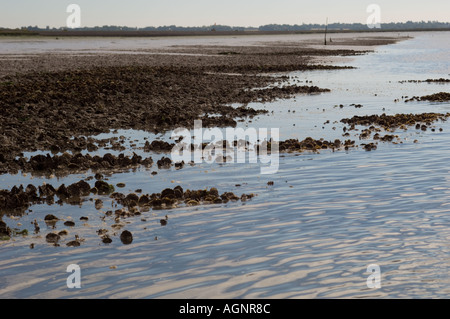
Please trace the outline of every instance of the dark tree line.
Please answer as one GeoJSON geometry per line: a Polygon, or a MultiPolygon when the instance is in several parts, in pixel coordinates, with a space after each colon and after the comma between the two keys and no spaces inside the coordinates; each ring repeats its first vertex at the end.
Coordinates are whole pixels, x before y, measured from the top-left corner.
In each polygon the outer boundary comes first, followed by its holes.
{"type": "MultiPolygon", "coordinates": [[[[161,26],[155,27],[151,26],[140,28],[134,27],[107,25],[103,26],[87,27],[72,29],[78,31],[192,31],[268,31],[306,31],[325,30],[325,24],[303,24],[299,25],[281,24],[269,24],[258,27],[241,27],[222,25],[216,25],[192,27],[186,27],[173,25],[167,26],[161,26]]],[[[407,21],[408,22],[388,23],[381,23],[381,30],[420,30],[443,29],[450,29],[450,22],[426,21],[417,22],[407,21]]],[[[365,31],[370,30],[366,24],[356,23],[332,23],[328,25],[328,30],[333,31],[365,31]]],[[[64,27],[56,28],[49,27],[41,28],[37,26],[27,26],[20,29],[22,31],[57,31],[68,29],[64,27]]],[[[0,30],[12,30],[10,29],[4,29],[0,28],[0,30]]]]}
{"type": "MultiPolygon", "coordinates": [[[[450,23],[448,22],[429,21],[427,22],[423,21],[419,22],[407,21],[408,22],[390,23],[381,23],[381,29],[388,30],[403,30],[426,29],[450,29],[450,23]]],[[[270,24],[268,25],[260,26],[259,29],[261,31],[304,31],[321,30],[325,29],[325,24],[313,24],[291,25],[270,24]]],[[[342,31],[346,30],[355,31],[363,31],[370,30],[366,24],[356,23],[349,24],[347,23],[332,23],[328,25],[328,30],[337,30],[342,31]]]]}

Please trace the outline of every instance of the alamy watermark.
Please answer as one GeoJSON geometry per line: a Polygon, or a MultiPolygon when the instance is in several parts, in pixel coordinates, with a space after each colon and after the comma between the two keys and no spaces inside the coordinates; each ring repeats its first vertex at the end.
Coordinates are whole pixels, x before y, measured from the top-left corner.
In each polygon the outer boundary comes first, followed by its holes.
{"type": "MultiPolygon", "coordinates": [[[[367,19],[366,23],[369,29],[377,28],[381,28],[381,7],[377,4],[371,4],[366,7],[366,12],[370,14],[367,19]]],[[[66,12],[71,14],[67,18],[66,23],[67,28],[79,28],[81,25],[81,7],[77,4],[69,4],[66,9],[66,12]]]]}
{"type": "Polygon", "coordinates": [[[67,6],[66,11],[66,12],[71,14],[67,17],[66,24],[68,28],[79,28],[81,25],[81,9],[79,5],[77,4],[71,4],[67,6]]]}
{"type": "Polygon", "coordinates": [[[67,266],[66,272],[71,273],[68,277],[66,281],[66,284],[69,289],[75,289],[73,288],[80,289],[81,287],[81,269],[79,265],[75,264],[70,264],[72,265],[67,266]]]}
{"type": "Polygon", "coordinates": [[[172,133],[172,139],[177,141],[171,152],[171,160],[176,163],[182,162],[187,163],[192,162],[196,164],[218,162],[237,163],[241,164],[248,163],[261,165],[260,172],[264,175],[277,173],[279,166],[279,128],[273,128],[270,129],[264,128],[257,129],[252,127],[246,129],[240,128],[227,128],[223,130],[216,128],[203,129],[202,120],[194,121],[194,127],[192,135],[190,129],[182,128],[175,129],[172,133]]]}
{"type": "Polygon", "coordinates": [[[366,282],[369,289],[380,289],[381,287],[381,269],[379,265],[375,264],[372,264],[367,267],[367,273],[370,273],[369,277],[368,277],[366,282]]]}
{"type": "Polygon", "coordinates": [[[375,28],[381,28],[381,7],[377,4],[371,4],[367,7],[366,11],[367,13],[371,13],[367,19],[367,24],[368,28],[372,29],[375,28]]]}

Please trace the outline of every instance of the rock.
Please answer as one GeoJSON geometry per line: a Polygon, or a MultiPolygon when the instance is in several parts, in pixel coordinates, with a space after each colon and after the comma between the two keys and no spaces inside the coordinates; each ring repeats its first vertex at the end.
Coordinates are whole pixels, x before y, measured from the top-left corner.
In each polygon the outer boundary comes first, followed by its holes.
{"type": "Polygon", "coordinates": [[[66,198],[70,196],[71,196],[71,194],[65,185],[66,184],[62,184],[56,191],[57,196],[60,198],[66,198]]]}
{"type": "Polygon", "coordinates": [[[111,154],[112,153],[108,153],[103,156],[103,161],[108,162],[110,166],[114,166],[116,162],[116,157],[111,154]]]}
{"type": "Polygon", "coordinates": [[[341,141],[338,139],[337,138],[334,142],[335,147],[338,148],[341,146],[341,141]]]}
{"type": "Polygon", "coordinates": [[[33,224],[35,229],[34,230],[35,234],[38,234],[40,232],[40,228],[36,220],[33,220],[35,221],[31,223],[33,224]]]}
{"type": "Polygon", "coordinates": [[[386,135],[380,138],[381,141],[385,141],[392,142],[394,140],[395,136],[393,135],[386,135]]]}
{"type": "Polygon", "coordinates": [[[225,193],[220,196],[223,201],[228,200],[236,201],[239,200],[239,196],[238,198],[234,193],[230,192],[227,192],[225,193]]]}
{"type": "Polygon", "coordinates": [[[149,204],[150,200],[150,199],[147,195],[143,195],[139,198],[138,205],[140,206],[144,206],[149,204]]]}
{"type": "Polygon", "coordinates": [[[68,166],[69,169],[74,170],[79,170],[80,168],[81,167],[77,164],[73,163],[69,163],[68,166]]]}
{"type": "Polygon", "coordinates": [[[91,187],[90,186],[86,181],[85,181],[82,180],[75,184],[80,188],[80,189],[83,196],[85,196],[89,195],[91,187]]]}
{"type": "Polygon", "coordinates": [[[186,204],[189,206],[195,206],[199,205],[199,202],[195,200],[189,200],[186,204]]]}
{"type": "Polygon", "coordinates": [[[125,195],[121,193],[115,192],[110,195],[110,198],[112,198],[119,202],[124,200],[126,197],[125,195]]]}
{"type": "Polygon", "coordinates": [[[77,240],[73,240],[75,241],[71,241],[66,244],[69,247],[78,247],[82,244],[77,240]]]}
{"type": "Polygon", "coordinates": [[[133,201],[138,202],[139,200],[139,196],[137,194],[133,193],[130,194],[125,197],[126,202],[127,201],[133,201]]]}
{"type": "Polygon", "coordinates": [[[214,187],[210,189],[209,193],[210,195],[215,197],[219,197],[219,193],[217,189],[217,188],[214,187]]]}
{"type": "Polygon", "coordinates": [[[175,198],[180,199],[184,198],[183,197],[183,191],[181,187],[181,190],[177,188],[174,189],[174,194],[175,198]]]}
{"type": "Polygon", "coordinates": [[[161,207],[163,203],[161,199],[154,199],[151,201],[151,205],[154,207],[159,208],[161,207]]]}
{"type": "Polygon", "coordinates": [[[104,244],[108,244],[112,243],[112,239],[108,236],[106,235],[102,237],[102,241],[104,244]]]}
{"type": "Polygon", "coordinates": [[[45,216],[44,221],[49,222],[55,222],[59,220],[57,217],[51,214],[49,214],[45,216]]]}
{"type": "Polygon", "coordinates": [[[111,193],[114,192],[114,186],[107,183],[103,181],[96,181],[95,186],[95,188],[98,190],[98,194],[102,195],[106,195],[111,193]]]}
{"type": "Polygon", "coordinates": [[[98,211],[99,210],[103,207],[103,201],[100,199],[96,199],[95,202],[95,207],[98,211]]]}
{"type": "Polygon", "coordinates": [[[25,192],[29,198],[33,200],[37,199],[38,195],[37,193],[38,189],[33,185],[30,184],[26,187],[25,192]]]}
{"type": "Polygon", "coordinates": [[[174,189],[174,191],[178,190],[179,191],[182,193],[184,193],[183,188],[179,185],[177,185],[174,189]]]}
{"type": "Polygon", "coordinates": [[[116,223],[111,226],[113,229],[117,229],[118,230],[124,227],[124,224],[122,223],[116,223]]]}
{"type": "Polygon", "coordinates": [[[70,185],[67,188],[67,192],[70,196],[71,197],[75,197],[88,196],[91,191],[91,189],[90,185],[86,182],[81,180],[81,181],[78,182],[70,185]]]}
{"type": "Polygon", "coordinates": [[[127,195],[123,201],[123,204],[129,207],[133,207],[138,206],[138,203],[140,199],[138,195],[133,193],[132,193],[128,195],[127,195]]]}
{"type": "Polygon", "coordinates": [[[59,146],[57,145],[53,145],[50,147],[50,151],[55,154],[59,153],[61,150],[59,146]]]}
{"type": "Polygon", "coordinates": [[[100,229],[96,231],[98,232],[97,233],[99,236],[104,235],[109,231],[106,229],[100,229]]]}
{"type": "Polygon", "coordinates": [[[56,243],[60,240],[60,236],[58,234],[54,233],[50,233],[46,235],[46,241],[49,243],[58,244],[56,243]]]}
{"type": "Polygon", "coordinates": [[[48,197],[52,196],[56,194],[56,190],[54,189],[52,185],[48,184],[43,184],[45,185],[39,186],[39,190],[40,196],[44,197],[48,197]]]}
{"type": "Polygon", "coordinates": [[[67,230],[63,230],[59,232],[58,233],[59,236],[64,236],[68,235],[68,231],[67,230]]]}
{"type": "Polygon", "coordinates": [[[132,243],[133,239],[132,233],[126,230],[121,233],[120,238],[121,242],[125,245],[128,245],[132,243]]]}
{"type": "Polygon", "coordinates": [[[350,118],[342,119],[341,122],[346,124],[353,125],[364,125],[366,126],[374,124],[380,126],[385,129],[397,128],[403,125],[406,126],[415,126],[417,130],[422,128],[422,125],[418,124],[418,122],[425,122],[430,123],[434,122],[438,120],[444,120],[450,116],[450,113],[445,114],[435,113],[423,113],[419,114],[404,114],[388,115],[384,114],[378,115],[356,116],[350,118]]]}
{"type": "Polygon", "coordinates": [[[88,143],[86,146],[86,147],[89,152],[93,152],[98,150],[98,148],[95,144],[91,143],[88,143]]]}
{"type": "Polygon", "coordinates": [[[376,144],[372,143],[368,143],[370,144],[363,144],[365,150],[368,151],[376,150],[377,148],[376,144]]]}
{"type": "Polygon", "coordinates": [[[173,198],[166,197],[162,198],[162,200],[163,203],[166,207],[167,208],[173,207],[176,203],[177,201],[173,198]]]}
{"type": "Polygon", "coordinates": [[[183,168],[185,164],[184,161],[179,162],[175,163],[175,169],[179,170],[183,168]]]}
{"type": "Polygon", "coordinates": [[[176,144],[171,144],[163,141],[157,140],[155,140],[150,143],[149,141],[146,141],[144,148],[144,152],[151,152],[149,151],[158,152],[171,152],[171,151],[175,145],[176,144]]]}
{"type": "Polygon", "coordinates": [[[0,220],[0,237],[11,237],[11,230],[7,225],[6,223],[0,220]]]}
{"type": "Polygon", "coordinates": [[[167,197],[170,198],[175,198],[175,193],[173,189],[167,188],[168,189],[164,189],[161,193],[161,198],[167,197]]]}
{"type": "MultiPolygon", "coordinates": [[[[81,195],[81,190],[77,184],[72,184],[67,187],[66,190],[62,189],[61,192],[65,192],[64,191],[69,195],[65,197],[80,197],[81,195]]],[[[64,193],[63,194],[64,196],[64,193]]]]}
{"type": "Polygon", "coordinates": [[[405,102],[414,101],[414,100],[419,101],[426,101],[439,102],[443,102],[450,101],[450,93],[445,92],[442,92],[438,93],[420,97],[416,96],[415,96],[407,100],[405,100],[405,102]]]}
{"type": "Polygon", "coordinates": [[[171,159],[166,157],[162,157],[161,159],[157,161],[157,165],[159,169],[170,169],[172,165],[172,161],[171,159]]]}

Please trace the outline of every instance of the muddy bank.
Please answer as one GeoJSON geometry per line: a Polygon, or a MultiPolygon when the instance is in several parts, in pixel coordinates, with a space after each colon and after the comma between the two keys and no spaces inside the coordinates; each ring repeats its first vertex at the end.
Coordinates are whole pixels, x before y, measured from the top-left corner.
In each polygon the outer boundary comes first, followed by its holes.
{"type": "MultiPolygon", "coordinates": [[[[254,48],[241,48],[240,54],[220,55],[221,49],[213,48],[209,50],[217,50],[217,56],[166,56],[122,55],[70,57],[70,65],[67,65],[67,56],[59,55],[50,57],[43,56],[12,62],[17,68],[14,73],[4,61],[0,61],[6,67],[1,71],[9,74],[0,78],[0,119],[2,123],[0,130],[0,152],[7,161],[25,151],[48,150],[77,152],[90,147],[95,150],[96,139],[83,140],[83,136],[89,136],[108,132],[112,129],[136,129],[157,133],[180,127],[192,127],[194,120],[201,119],[205,126],[235,126],[237,118],[243,119],[266,113],[266,110],[256,110],[246,107],[250,102],[268,102],[292,97],[296,95],[325,92],[329,89],[303,85],[291,85],[280,87],[270,87],[276,83],[285,83],[289,78],[285,76],[263,75],[259,73],[322,69],[334,69],[334,66],[311,64],[309,54],[320,55],[356,55],[359,51],[347,50],[307,50],[258,47],[254,48]],[[241,104],[233,108],[231,104],[241,104]]],[[[191,47],[182,50],[189,50],[193,54],[205,48],[191,47]]]]}
{"type": "Polygon", "coordinates": [[[420,96],[414,96],[411,98],[405,100],[405,102],[416,101],[422,101],[441,102],[445,102],[450,101],[450,93],[444,92],[439,92],[441,93],[437,93],[429,95],[418,97],[420,96]]]}
{"type": "MultiPolygon", "coordinates": [[[[128,194],[116,193],[111,194],[111,198],[115,199],[119,204],[131,210],[135,210],[136,207],[153,207],[157,209],[167,209],[176,207],[184,203],[188,206],[196,206],[202,204],[217,204],[226,203],[229,201],[245,201],[254,197],[254,194],[242,194],[240,197],[231,192],[220,194],[216,187],[209,190],[186,190],[185,192],[181,186],[176,186],[174,189],[168,188],[163,190],[159,193],[148,194],[144,195],[139,195],[135,193],[128,194]]],[[[128,216],[129,212],[127,213],[123,211],[124,215],[122,216],[128,216]]]]}
{"type": "Polygon", "coordinates": [[[389,115],[383,114],[379,115],[359,116],[355,116],[351,118],[346,118],[341,120],[342,123],[350,125],[349,131],[355,129],[356,124],[357,125],[367,126],[372,125],[376,125],[386,130],[398,128],[403,128],[404,130],[408,126],[415,126],[419,125],[421,127],[422,125],[429,126],[434,122],[439,121],[446,121],[449,116],[450,118],[450,113],[440,114],[442,113],[422,113],[420,114],[403,114],[389,115]]]}
{"type": "MultiPolygon", "coordinates": [[[[22,215],[32,205],[44,204],[51,205],[55,204],[60,205],[66,204],[75,205],[81,205],[85,202],[94,200],[93,198],[87,199],[91,195],[102,195],[111,198],[113,210],[103,210],[103,200],[96,198],[94,207],[101,212],[100,219],[103,223],[107,221],[111,222],[110,229],[101,228],[97,233],[104,244],[112,243],[111,235],[127,225],[122,221],[128,218],[140,216],[142,212],[152,209],[157,210],[171,209],[180,206],[216,205],[226,203],[230,201],[235,202],[239,201],[244,202],[253,198],[255,194],[243,194],[238,196],[231,192],[227,192],[220,194],[217,188],[198,190],[185,190],[180,186],[165,189],[158,193],[147,194],[133,193],[127,194],[116,192],[114,186],[104,181],[96,181],[93,186],[82,180],[67,187],[63,184],[56,188],[49,184],[44,184],[38,187],[29,184],[25,189],[23,185],[15,186],[10,190],[0,190],[0,209],[9,213],[6,215],[22,215]],[[124,208],[116,208],[119,204],[124,208]]],[[[0,220],[0,240],[9,240],[13,237],[20,236],[26,236],[32,233],[37,234],[41,233],[41,225],[47,226],[47,228],[56,229],[58,223],[70,228],[81,226],[90,219],[81,215],[78,221],[51,214],[47,214],[43,220],[35,219],[31,228],[26,227],[21,229],[10,228],[4,221],[0,220]]],[[[62,238],[68,235],[68,230],[62,230],[58,232],[52,231],[45,236],[45,242],[58,246],[62,238]]],[[[68,247],[79,247],[83,241],[76,237],[75,240],[67,242],[68,247]]],[[[165,219],[160,220],[161,226],[166,226],[168,222],[167,214],[165,219]]],[[[124,244],[130,240],[120,239],[124,244]]],[[[33,243],[31,248],[35,248],[33,243]]],[[[129,235],[125,233],[128,239],[129,235]]]]}
{"type": "Polygon", "coordinates": [[[78,154],[74,155],[65,152],[64,154],[51,156],[50,154],[33,156],[28,160],[22,157],[8,161],[1,162],[1,154],[0,157],[0,173],[17,173],[20,171],[23,173],[39,173],[43,175],[53,174],[59,176],[85,172],[91,170],[94,172],[98,171],[113,170],[119,169],[124,170],[140,167],[150,168],[153,164],[153,159],[150,157],[144,158],[136,154],[131,157],[120,154],[117,156],[108,153],[102,156],[94,155],[96,156],[78,154]]]}
{"type": "Polygon", "coordinates": [[[47,150],[56,146],[63,152],[79,147],[70,137],[84,135],[88,136],[108,132],[112,129],[138,129],[157,133],[178,127],[191,127],[196,119],[204,120],[204,125],[225,126],[236,126],[235,119],[267,113],[263,110],[256,110],[246,107],[248,103],[258,101],[272,101],[279,98],[288,98],[296,94],[327,91],[316,87],[296,86],[251,90],[256,87],[264,87],[279,79],[275,77],[254,75],[244,76],[233,76],[221,74],[208,74],[198,70],[178,67],[159,68],[147,67],[92,68],[88,71],[77,71],[34,73],[4,80],[0,85],[0,104],[2,125],[0,129],[0,152],[8,156],[15,156],[24,151],[47,150]],[[231,107],[231,103],[243,104],[238,108],[231,107]],[[220,114],[212,117],[208,114],[220,114]]]}
{"type": "Polygon", "coordinates": [[[442,78],[438,78],[440,79],[436,79],[418,80],[407,80],[399,81],[399,83],[439,83],[450,83],[450,79],[442,78]]]}
{"type": "MultiPolygon", "coordinates": [[[[296,42],[289,43],[283,42],[267,42],[260,45],[229,45],[225,46],[203,45],[175,45],[158,48],[148,48],[132,49],[115,54],[114,50],[90,52],[60,53],[49,52],[45,54],[26,54],[18,57],[8,54],[0,55],[0,78],[9,75],[15,76],[32,72],[55,72],[71,70],[86,70],[96,67],[141,66],[163,67],[174,66],[201,69],[205,71],[219,68],[221,72],[228,72],[236,68],[243,70],[271,69],[280,71],[291,68],[296,70],[333,67],[315,63],[317,57],[329,57],[332,62],[333,58],[366,54],[371,51],[366,49],[347,49],[327,47],[320,49],[309,48],[310,43],[296,42]]],[[[347,41],[345,45],[354,46],[365,43],[364,39],[355,39],[347,41]]],[[[366,45],[378,45],[380,41],[375,41],[366,45]]],[[[402,39],[393,39],[386,42],[392,43],[402,39]]]]}
{"type": "MultiPolygon", "coordinates": [[[[322,49],[308,48],[302,43],[272,45],[232,47],[198,46],[169,47],[166,51],[173,54],[161,54],[160,50],[149,50],[127,54],[87,54],[73,55],[65,54],[31,55],[24,59],[10,60],[0,60],[0,148],[2,173],[16,171],[18,167],[10,163],[24,152],[47,151],[76,153],[83,150],[94,151],[106,142],[84,137],[109,132],[114,129],[131,129],[160,133],[179,127],[191,128],[195,120],[202,120],[204,126],[235,126],[238,120],[245,120],[258,115],[266,114],[267,110],[257,110],[247,107],[250,102],[269,102],[279,99],[286,99],[300,94],[327,93],[329,89],[305,85],[284,85],[290,78],[280,73],[293,71],[351,68],[312,63],[314,56],[352,56],[368,53],[362,50],[322,49]]],[[[125,150],[119,141],[109,141],[113,149],[125,150]]],[[[359,44],[358,40],[353,40],[353,44],[359,44]]]]}
{"type": "MultiPolygon", "coordinates": [[[[144,207],[153,207],[161,209],[173,208],[182,203],[192,206],[200,205],[202,203],[225,203],[229,201],[246,200],[255,196],[252,194],[243,194],[239,197],[232,193],[223,193],[221,196],[216,188],[209,190],[189,190],[184,191],[182,187],[178,186],[173,189],[168,188],[158,193],[139,195],[132,193],[127,195],[116,191],[116,187],[121,187],[120,183],[116,186],[103,180],[99,179],[92,185],[85,180],[80,181],[67,186],[64,183],[56,188],[50,184],[45,183],[37,187],[31,184],[24,187],[23,185],[11,187],[11,190],[0,190],[0,209],[13,213],[19,213],[23,212],[31,206],[45,203],[49,205],[56,204],[65,204],[80,205],[90,194],[108,196],[125,207],[132,208],[137,206],[144,207]]],[[[138,191],[142,194],[142,189],[138,191]]]]}

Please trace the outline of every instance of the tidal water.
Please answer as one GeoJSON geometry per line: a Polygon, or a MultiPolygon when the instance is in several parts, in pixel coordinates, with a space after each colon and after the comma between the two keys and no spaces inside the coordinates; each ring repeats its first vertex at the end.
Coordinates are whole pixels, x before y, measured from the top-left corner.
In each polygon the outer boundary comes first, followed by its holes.
{"type": "MultiPolygon", "coordinates": [[[[262,176],[259,163],[223,163],[187,165],[182,170],[140,170],[108,176],[108,183],[124,182],[126,186],[118,191],[126,193],[141,189],[146,193],[159,192],[165,188],[180,185],[185,189],[218,188],[220,193],[231,191],[237,195],[252,193],[258,195],[247,202],[230,202],[225,204],[143,211],[141,216],[126,219],[126,229],[133,233],[133,243],[122,245],[118,231],[110,245],[103,244],[96,232],[99,228],[110,228],[115,220],[99,218],[112,206],[109,197],[91,196],[81,206],[36,204],[22,216],[1,216],[10,228],[29,229],[29,236],[18,236],[9,241],[0,242],[0,297],[5,298],[419,298],[448,298],[450,290],[450,122],[437,122],[435,131],[397,130],[398,144],[379,142],[377,150],[366,152],[361,147],[344,151],[280,155],[278,173],[262,176]],[[81,273],[81,289],[67,288],[67,267],[72,264],[80,265],[81,273]],[[55,229],[47,229],[42,219],[49,213],[77,223],[72,229],[58,222],[55,229]],[[381,271],[381,288],[369,288],[367,266],[377,264],[381,271]],[[57,248],[45,242],[45,233],[67,229],[69,234],[57,248]],[[80,247],[66,247],[65,243],[74,239],[75,234],[84,239],[80,247]],[[34,234],[32,223],[36,218],[41,224],[41,234],[34,234]],[[93,199],[104,200],[104,209],[96,210],[93,199]],[[162,227],[159,221],[167,215],[169,223],[162,227]],[[86,222],[78,221],[82,215],[90,219],[86,222]]],[[[292,83],[329,88],[332,92],[312,95],[300,95],[292,99],[266,103],[252,103],[251,107],[267,109],[269,113],[238,124],[243,128],[279,128],[281,140],[289,138],[343,139],[341,119],[357,115],[438,112],[450,113],[450,103],[406,102],[402,98],[450,91],[450,84],[404,82],[402,81],[450,78],[450,32],[410,33],[411,38],[391,45],[376,47],[374,53],[345,59],[335,64],[352,65],[356,69],[289,73],[292,83]],[[350,104],[362,104],[360,109],[350,104]]],[[[21,174],[0,176],[0,188],[9,189],[15,185],[69,184],[93,175],[89,173],[64,177],[43,177],[21,174]]],[[[120,131],[110,135],[126,137],[126,144],[142,146],[146,139],[168,138],[143,132],[120,131]]],[[[45,51],[45,43],[12,43],[4,47],[7,54],[30,53],[45,51]]],[[[254,43],[305,40],[302,36],[281,36],[269,38],[250,38],[254,43]]],[[[98,50],[97,46],[71,40],[70,45],[62,46],[64,50],[98,50]]],[[[214,37],[214,44],[239,45],[244,40],[214,37]]],[[[118,46],[108,43],[104,49],[129,47],[117,38],[118,46]]],[[[144,45],[145,39],[125,39],[144,45]]],[[[56,41],[47,41],[47,48],[53,49],[56,41]]],[[[157,159],[158,154],[140,153],[157,159]]]]}

